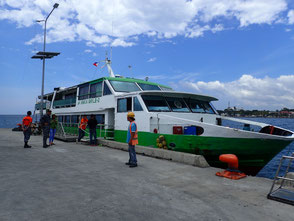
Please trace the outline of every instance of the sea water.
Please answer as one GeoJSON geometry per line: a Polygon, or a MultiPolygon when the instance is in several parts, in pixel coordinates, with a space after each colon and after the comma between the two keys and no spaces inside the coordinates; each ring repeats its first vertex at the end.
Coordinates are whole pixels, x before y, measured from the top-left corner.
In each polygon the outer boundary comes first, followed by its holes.
{"type": "MultiPolygon", "coordinates": [[[[291,155],[292,152],[294,152],[294,142],[293,142],[289,145],[273,158],[256,176],[271,178],[271,180],[274,176],[278,167],[280,160],[283,155],[291,155]]],[[[243,118],[249,120],[256,121],[273,125],[294,131],[294,119],[288,118],[243,118]]],[[[17,123],[21,123],[22,119],[25,116],[21,115],[0,115],[0,128],[12,128],[17,127],[17,123]]],[[[285,171],[287,164],[288,161],[285,161],[281,168],[281,172],[285,171]]],[[[292,166],[289,170],[294,172],[294,166],[292,166]]]]}

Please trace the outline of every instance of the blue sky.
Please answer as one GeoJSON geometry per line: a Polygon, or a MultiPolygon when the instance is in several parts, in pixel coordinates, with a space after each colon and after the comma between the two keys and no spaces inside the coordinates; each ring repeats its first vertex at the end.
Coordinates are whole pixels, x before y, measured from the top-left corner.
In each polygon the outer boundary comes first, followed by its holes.
{"type": "Polygon", "coordinates": [[[55,2],[60,4],[50,17],[47,24],[47,51],[62,52],[59,56],[46,61],[45,82],[45,93],[52,91],[55,86],[70,86],[107,75],[106,68],[94,67],[93,63],[104,59],[106,51],[112,50],[113,69],[116,74],[138,78],[148,77],[152,81],[171,86],[176,90],[212,95],[220,100],[214,103],[217,109],[224,109],[229,105],[247,109],[265,109],[274,110],[286,107],[294,109],[294,2],[283,0],[196,0],[188,1],[172,0],[124,1],[114,0],[100,1],[86,0],[82,1],[72,0],[61,1],[39,0],[0,0],[0,114],[22,114],[29,110],[33,110],[36,99],[41,92],[42,61],[30,58],[37,51],[43,51],[43,24],[34,22],[47,16],[55,2]]]}

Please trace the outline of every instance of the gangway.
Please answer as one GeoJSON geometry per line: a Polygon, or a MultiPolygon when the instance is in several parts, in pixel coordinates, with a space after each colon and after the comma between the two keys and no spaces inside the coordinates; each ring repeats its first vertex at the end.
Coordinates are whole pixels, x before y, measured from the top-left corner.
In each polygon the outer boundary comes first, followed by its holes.
{"type": "MultiPolygon", "coordinates": [[[[70,123],[72,124],[67,123],[63,123],[59,122],[58,125],[56,133],[55,138],[59,139],[63,141],[74,142],[77,140],[79,131],[79,124],[75,123],[70,123]]],[[[114,140],[114,129],[113,125],[102,124],[98,124],[96,130],[97,139],[98,138],[102,138],[110,140],[114,140]]],[[[84,129],[85,135],[85,137],[81,140],[86,142],[89,141],[89,132],[87,128],[85,131],[84,129]]]]}
{"type": "Polygon", "coordinates": [[[294,205],[294,177],[293,173],[290,173],[289,170],[293,161],[294,157],[294,151],[291,156],[282,156],[279,166],[275,175],[273,183],[269,193],[266,198],[293,205],[294,205]],[[282,165],[284,161],[288,161],[287,160],[289,161],[287,167],[283,176],[280,175],[280,170],[282,165]],[[275,186],[279,186],[277,187],[275,189],[275,186]],[[292,177],[290,176],[293,175],[292,177]]]}

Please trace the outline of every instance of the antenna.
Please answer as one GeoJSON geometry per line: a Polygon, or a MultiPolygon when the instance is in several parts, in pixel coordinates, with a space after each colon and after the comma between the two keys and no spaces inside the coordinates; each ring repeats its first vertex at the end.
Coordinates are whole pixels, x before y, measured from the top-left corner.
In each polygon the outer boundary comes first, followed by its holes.
{"type": "MultiPolygon", "coordinates": [[[[111,23],[111,27],[112,25],[111,29],[112,27],[111,34],[112,38],[113,36],[113,21],[114,7],[114,1],[112,0],[112,8],[111,23]]],[[[110,60],[112,60],[112,46],[110,43],[110,60]]]]}
{"type": "Polygon", "coordinates": [[[112,60],[112,47],[111,45],[110,52],[110,60],[112,60]]]}
{"type": "Polygon", "coordinates": [[[132,77],[132,66],[130,65],[128,65],[128,67],[130,71],[130,77],[132,77]]]}

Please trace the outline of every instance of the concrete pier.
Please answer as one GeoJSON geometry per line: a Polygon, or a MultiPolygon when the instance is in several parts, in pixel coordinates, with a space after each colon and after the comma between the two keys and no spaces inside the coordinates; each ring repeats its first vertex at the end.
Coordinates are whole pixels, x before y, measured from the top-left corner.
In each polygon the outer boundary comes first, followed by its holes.
{"type": "Polygon", "coordinates": [[[273,181],[264,178],[250,177],[235,181],[215,176],[216,172],[221,170],[216,168],[201,168],[170,161],[138,155],[138,168],[130,168],[124,164],[128,159],[128,152],[100,146],[93,147],[80,144],[55,141],[56,145],[46,149],[42,147],[42,138],[38,136],[32,136],[30,142],[33,147],[29,149],[23,149],[23,133],[0,128],[0,221],[39,220],[83,220],[166,220],[170,221],[183,220],[275,220],[293,220],[293,206],[266,199],[266,196],[273,181]]]}

